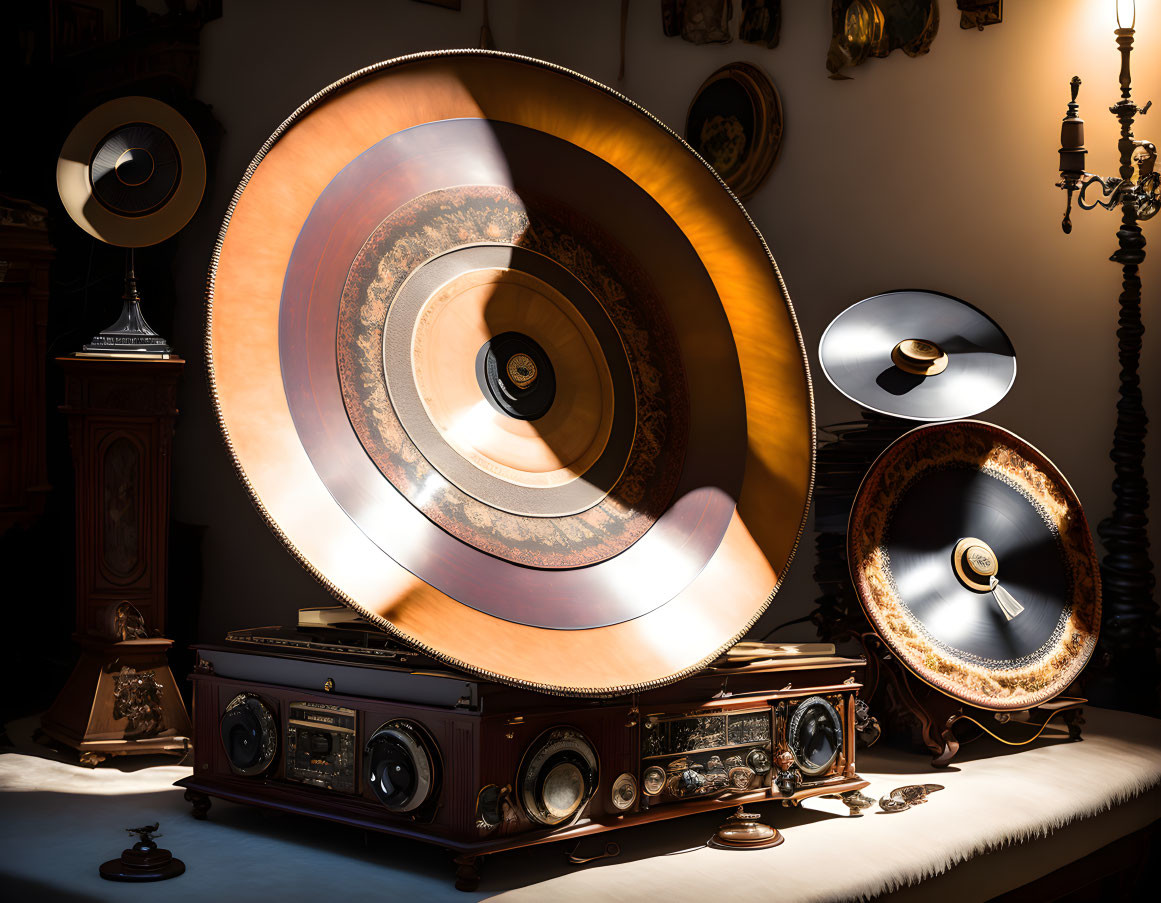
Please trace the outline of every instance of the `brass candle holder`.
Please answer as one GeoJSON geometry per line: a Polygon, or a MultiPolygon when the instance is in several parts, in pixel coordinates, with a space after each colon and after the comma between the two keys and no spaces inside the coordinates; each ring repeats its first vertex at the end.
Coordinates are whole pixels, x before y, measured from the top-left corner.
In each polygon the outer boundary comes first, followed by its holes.
{"type": "Polygon", "coordinates": [[[1097,527],[1106,551],[1101,568],[1103,604],[1101,644],[1113,687],[1104,702],[1139,711],[1155,711],[1158,670],[1157,606],[1152,596],[1155,583],[1148,539],[1148,486],[1143,465],[1147,424],[1138,372],[1143,336],[1139,268],[1144,259],[1145,240],[1139,224],[1155,216],[1161,207],[1161,176],[1155,170],[1157,151],[1155,143],[1133,136],[1134,118],[1147,112],[1152,102],[1139,107],[1132,99],[1130,61],[1135,31],[1135,0],[1118,0],[1116,40],[1121,57],[1120,99],[1108,109],[1120,121],[1119,177],[1102,177],[1085,171],[1084,125],[1077,101],[1081,78],[1071,79],[1071,100],[1061,126],[1060,180],[1056,185],[1068,192],[1062,230],[1070,234],[1073,193],[1081,210],[1120,208],[1119,248],[1109,259],[1121,265],[1123,278],[1117,334],[1120,366],[1120,391],[1111,457],[1115,467],[1113,512],[1097,527]],[[1100,187],[1100,195],[1088,200],[1093,185],[1100,187]]]}

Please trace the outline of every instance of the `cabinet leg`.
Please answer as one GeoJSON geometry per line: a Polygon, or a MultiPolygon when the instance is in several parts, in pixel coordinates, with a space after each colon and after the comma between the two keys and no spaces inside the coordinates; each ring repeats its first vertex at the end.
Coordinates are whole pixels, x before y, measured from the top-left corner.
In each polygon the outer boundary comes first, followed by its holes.
{"type": "Polygon", "coordinates": [[[200,820],[205,820],[212,803],[212,798],[203,793],[191,789],[187,789],[183,797],[193,805],[193,818],[200,820]]]}
{"type": "Polygon", "coordinates": [[[454,858],[454,862],[457,867],[455,885],[456,889],[469,892],[477,890],[480,882],[480,870],[483,856],[465,854],[454,858]]]}
{"type": "Polygon", "coordinates": [[[943,750],[931,761],[932,767],[946,767],[959,751],[960,745],[954,733],[954,725],[963,716],[960,712],[949,717],[941,734],[941,739],[943,743],[943,750]]]}
{"type": "Polygon", "coordinates": [[[1074,708],[1063,713],[1062,717],[1067,727],[1069,739],[1073,741],[1078,741],[1082,739],[1082,729],[1085,722],[1082,708],[1074,708]]]}
{"type": "Polygon", "coordinates": [[[97,766],[108,757],[100,753],[92,751],[82,751],[79,755],[79,761],[82,766],[93,768],[97,766]]]}

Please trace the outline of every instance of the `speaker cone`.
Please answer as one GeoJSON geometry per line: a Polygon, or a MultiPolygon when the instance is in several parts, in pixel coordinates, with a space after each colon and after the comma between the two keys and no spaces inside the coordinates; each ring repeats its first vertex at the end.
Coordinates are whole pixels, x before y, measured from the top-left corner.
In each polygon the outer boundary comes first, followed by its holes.
{"type": "Polygon", "coordinates": [[[269,707],[255,694],[243,693],[234,697],[227,706],[220,720],[220,734],[230,768],[234,773],[247,776],[257,775],[267,770],[273,761],[278,749],[278,734],[276,721],[269,707]]]}
{"type": "Polygon", "coordinates": [[[386,723],[376,730],[366,745],[365,754],[368,783],[376,797],[389,811],[402,813],[416,810],[435,797],[438,785],[438,772],[432,744],[421,727],[413,722],[400,720],[386,723]]]}

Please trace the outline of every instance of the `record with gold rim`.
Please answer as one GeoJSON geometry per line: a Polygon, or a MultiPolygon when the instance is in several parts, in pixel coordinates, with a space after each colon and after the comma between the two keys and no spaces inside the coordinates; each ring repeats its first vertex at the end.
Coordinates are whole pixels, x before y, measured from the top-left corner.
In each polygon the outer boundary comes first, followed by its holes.
{"type": "Polygon", "coordinates": [[[939,690],[967,704],[990,710],[1021,710],[1043,703],[1064,691],[1088,661],[1097,640],[1101,610],[1098,562],[1085,516],[1071,486],[1046,457],[1019,437],[987,422],[961,421],[924,426],[905,434],[882,453],[864,479],[852,509],[847,539],[851,575],[863,607],[879,636],[911,671],[939,690]]]}
{"type": "Polygon", "coordinates": [[[527,58],[487,51],[450,51],[400,58],[355,73],[309,99],[267,142],[246,173],[223,227],[211,272],[206,343],[215,406],[235,463],[260,512],[290,550],[334,595],[382,628],[449,664],[509,682],[564,693],[608,693],[672,681],[707,663],[744,634],[770,602],[801,536],[813,475],[813,410],[802,340],[780,276],[756,228],[723,183],[676,135],[627,99],[575,73],[527,58]]]}
{"type": "Polygon", "coordinates": [[[201,202],[206,180],[206,165],[201,145],[192,127],[175,109],[151,97],[131,96],[114,99],[90,111],[74,128],[66,140],[57,163],[57,186],[68,215],[89,234],[108,244],[132,248],[150,246],[171,237],[188,223],[201,202]]]}

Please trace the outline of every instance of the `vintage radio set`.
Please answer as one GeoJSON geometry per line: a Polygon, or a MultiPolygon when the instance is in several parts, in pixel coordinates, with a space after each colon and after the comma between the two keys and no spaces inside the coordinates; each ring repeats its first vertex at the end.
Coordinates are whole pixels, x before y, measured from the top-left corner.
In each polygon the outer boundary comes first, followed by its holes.
{"type": "Polygon", "coordinates": [[[672,686],[607,698],[560,698],[473,678],[387,642],[380,631],[351,629],[235,631],[224,645],[199,647],[194,683],[195,757],[193,776],[180,781],[200,818],[206,816],[212,796],[315,816],[442,845],[456,852],[460,887],[473,887],[482,855],[548,841],[565,840],[690,813],[775,799],[792,805],[810,796],[852,794],[867,785],[855,772],[855,702],[863,661],[830,655],[831,646],[770,647],[766,658],[739,663],[724,660],[672,686]]]}

